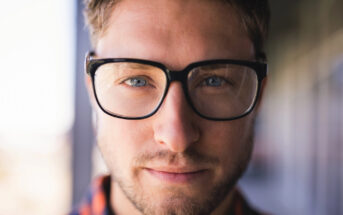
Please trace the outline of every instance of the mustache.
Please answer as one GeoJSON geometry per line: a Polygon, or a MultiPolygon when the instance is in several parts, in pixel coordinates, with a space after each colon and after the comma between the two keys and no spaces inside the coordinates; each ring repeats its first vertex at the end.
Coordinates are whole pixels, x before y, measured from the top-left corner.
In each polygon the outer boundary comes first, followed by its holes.
{"type": "Polygon", "coordinates": [[[215,157],[203,154],[192,148],[190,148],[186,150],[187,151],[177,153],[167,150],[161,150],[153,152],[146,152],[136,157],[133,162],[134,162],[134,166],[144,166],[144,164],[155,161],[166,163],[170,165],[176,165],[182,163],[182,164],[191,165],[216,165],[219,163],[219,159],[215,157]]]}

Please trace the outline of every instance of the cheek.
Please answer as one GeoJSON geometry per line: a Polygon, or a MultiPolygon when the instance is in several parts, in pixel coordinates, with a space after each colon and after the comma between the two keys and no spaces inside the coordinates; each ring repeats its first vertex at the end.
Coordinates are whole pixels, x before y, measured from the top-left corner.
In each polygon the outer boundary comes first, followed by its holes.
{"type": "Polygon", "coordinates": [[[151,140],[151,136],[149,131],[149,127],[142,121],[125,120],[112,117],[102,113],[98,113],[97,130],[97,142],[101,152],[109,169],[113,172],[114,169],[124,169],[128,170],[132,161],[134,157],[142,152],[146,143],[151,140]]]}
{"type": "Polygon", "coordinates": [[[236,120],[225,122],[216,122],[211,124],[213,125],[208,126],[204,135],[204,140],[203,144],[206,145],[204,148],[207,152],[211,152],[212,155],[219,158],[224,169],[230,169],[234,166],[236,166],[246,161],[249,158],[252,148],[253,128],[254,116],[249,116],[244,118],[236,120]]]}

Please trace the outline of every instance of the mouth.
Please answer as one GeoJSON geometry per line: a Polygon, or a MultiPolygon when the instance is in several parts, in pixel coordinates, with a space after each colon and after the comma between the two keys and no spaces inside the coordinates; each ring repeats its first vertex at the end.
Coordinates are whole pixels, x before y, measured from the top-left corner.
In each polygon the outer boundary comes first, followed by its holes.
{"type": "Polygon", "coordinates": [[[176,183],[181,184],[194,183],[194,182],[199,180],[206,176],[209,171],[206,169],[193,170],[189,169],[181,168],[144,168],[145,172],[146,170],[150,175],[159,180],[170,183],[176,183]]]}

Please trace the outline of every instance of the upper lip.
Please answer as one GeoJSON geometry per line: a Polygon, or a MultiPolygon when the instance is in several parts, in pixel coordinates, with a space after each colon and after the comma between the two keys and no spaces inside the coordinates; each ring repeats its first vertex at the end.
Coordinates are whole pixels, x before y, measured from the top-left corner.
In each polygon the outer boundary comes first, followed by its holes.
{"type": "Polygon", "coordinates": [[[195,173],[207,170],[203,168],[185,167],[180,167],[166,166],[164,167],[147,167],[144,169],[155,171],[168,173],[173,174],[184,174],[195,173]]]}

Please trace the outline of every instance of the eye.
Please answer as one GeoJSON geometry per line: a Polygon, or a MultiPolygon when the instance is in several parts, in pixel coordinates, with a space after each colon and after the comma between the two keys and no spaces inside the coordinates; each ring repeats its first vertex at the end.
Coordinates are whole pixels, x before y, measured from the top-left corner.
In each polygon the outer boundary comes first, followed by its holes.
{"type": "Polygon", "coordinates": [[[147,81],[143,78],[139,77],[132,77],[134,78],[129,78],[124,81],[123,83],[124,83],[129,86],[134,87],[142,87],[147,85],[147,81]]]}
{"type": "Polygon", "coordinates": [[[206,78],[201,85],[203,86],[216,87],[222,86],[226,82],[223,78],[216,76],[212,76],[207,78],[206,78]]]}

